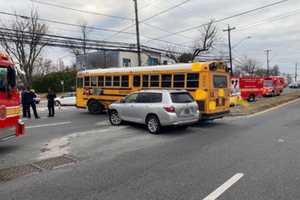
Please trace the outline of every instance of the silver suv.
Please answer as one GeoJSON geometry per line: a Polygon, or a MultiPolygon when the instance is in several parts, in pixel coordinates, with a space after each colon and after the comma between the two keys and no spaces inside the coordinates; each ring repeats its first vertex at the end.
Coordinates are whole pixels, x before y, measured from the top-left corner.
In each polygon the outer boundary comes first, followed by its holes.
{"type": "Polygon", "coordinates": [[[199,113],[198,106],[191,95],[187,91],[183,90],[144,90],[142,91],[136,92],[129,95],[120,101],[114,103],[110,105],[109,112],[109,119],[112,125],[120,125],[124,121],[137,123],[142,124],[146,124],[148,129],[150,133],[154,134],[158,134],[162,126],[185,126],[198,122],[199,118],[199,113]]]}

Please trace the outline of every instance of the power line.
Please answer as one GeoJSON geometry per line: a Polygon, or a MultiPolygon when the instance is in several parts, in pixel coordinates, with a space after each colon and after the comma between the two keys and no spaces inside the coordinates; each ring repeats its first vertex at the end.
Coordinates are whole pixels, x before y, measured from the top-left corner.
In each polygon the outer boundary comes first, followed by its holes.
{"type": "MultiPolygon", "coordinates": [[[[242,16],[253,12],[261,10],[267,8],[272,7],[276,5],[281,4],[290,0],[281,0],[273,3],[268,4],[260,7],[245,11],[230,16],[215,20],[214,23],[218,23],[221,22],[234,18],[242,16]]],[[[175,32],[171,34],[169,34],[156,38],[152,39],[155,40],[165,38],[174,35],[187,32],[190,31],[200,28],[206,25],[208,25],[208,23],[204,23],[204,24],[199,25],[188,28],[175,32]]],[[[146,41],[148,42],[152,41],[150,40],[151,41],[146,41]]]]}
{"type": "Polygon", "coordinates": [[[36,3],[49,6],[63,9],[70,10],[78,12],[83,13],[94,15],[103,16],[111,18],[115,18],[115,19],[131,21],[134,20],[131,18],[119,16],[116,16],[103,13],[95,12],[79,9],[68,7],[60,4],[52,3],[44,1],[36,0],[29,0],[31,1],[35,3],[36,3]]]}
{"type": "MultiPolygon", "coordinates": [[[[91,40],[71,37],[69,36],[62,36],[49,34],[35,33],[33,34],[43,36],[39,44],[44,45],[56,47],[71,48],[83,48],[83,41],[85,44],[85,48],[93,50],[113,50],[132,51],[136,52],[136,45],[128,43],[116,42],[111,42],[96,40],[91,40]]],[[[0,27],[0,35],[1,39],[5,39],[13,42],[18,41],[19,34],[17,30],[6,28],[0,27]]],[[[163,53],[181,54],[179,52],[162,49],[146,46],[141,46],[141,49],[148,51],[153,51],[163,53]]],[[[32,43],[32,32],[26,31],[21,31],[22,36],[25,43],[32,43]]]]}
{"type": "Polygon", "coordinates": [[[256,26],[262,25],[263,24],[272,22],[282,20],[282,19],[290,17],[296,15],[300,14],[300,9],[296,9],[296,10],[288,12],[278,15],[268,18],[266,18],[255,23],[239,28],[239,31],[243,31],[253,27],[256,26]]]}
{"type": "MultiPolygon", "coordinates": [[[[147,23],[144,22],[143,24],[147,26],[151,27],[164,32],[172,34],[170,33],[173,33],[169,31],[158,26],[157,26],[147,23]]],[[[177,35],[190,40],[194,40],[194,38],[186,36],[181,34],[177,34],[177,35]]]]}
{"type": "MultiPolygon", "coordinates": [[[[121,33],[129,35],[134,35],[136,34],[132,32],[118,31],[116,30],[103,28],[90,26],[86,26],[86,28],[93,30],[97,30],[107,32],[121,33]]],[[[83,27],[77,24],[70,23],[59,21],[47,19],[42,18],[38,18],[38,20],[52,23],[57,24],[71,26],[76,27],[81,27],[79,28],[83,27]]],[[[189,48],[193,48],[192,47],[177,43],[171,42],[164,40],[159,39],[155,39],[155,41],[157,41],[173,45],[181,47],[189,48]]],[[[0,11],[0,14],[5,15],[16,17],[16,16],[25,19],[31,19],[31,17],[23,15],[19,15],[17,14],[0,11]]],[[[154,40],[154,38],[149,37],[145,36],[141,36],[149,40],[154,40]]],[[[106,40],[108,39],[103,39],[106,40]]]]}
{"type": "Polygon", "coordinates": [[[182,2],[170,7],[159,12],[153,15],[142,20],[141,22],[145,22],[153,19],[154,18],[166,13],[171,11],[172,10],[173,10],[193,0],[186,0],[182,2]]]}
{"type": "MultiPolygon", "coordinates": [[[[76,27],[82,27],[81,25],[70,23],[54,20],[46,19],[42,18],[38,18],[38,20],[47,22],[52,23],[63,25],[71,26],[76,27]]],[[[107,32],[112,32],[116,33],[117,31],[119,34],[119,31],[117,30],[110,29],[98,27],[90,26],[86,26],[86,28],[93,30],[97,30],[107,32]]],[[[18,17],[25,19],[31,19],[31,17],[27,17],[29,16],[15,14],[2,11],[0,11],[0,14],[5,15],[11,16],[18,17]]],[[[135,35],[135,33],[122,31],[121,33],[125,34],[134,35],[135,35]]]]}
{"type": "MultiPolygon", "coordinates": [[[[140,21],[140,23],[144,23],[148,21],[153,19],[154,18],[171,11],[172,10],[177,8],[193,0],[186,0],[182,2],[170,7],[159,12],[155,14],[140,21]]],[[[126,31],[133,27],[135,25],[133,24],[128,26],[127,26],[115,34],[114,34],[109,38],[107,39],[109,39],[116,36],[121,33],[123,32],[121,31],[126,31]]],[[[177,35],[176,33],[175,35],[177,35]]]]}

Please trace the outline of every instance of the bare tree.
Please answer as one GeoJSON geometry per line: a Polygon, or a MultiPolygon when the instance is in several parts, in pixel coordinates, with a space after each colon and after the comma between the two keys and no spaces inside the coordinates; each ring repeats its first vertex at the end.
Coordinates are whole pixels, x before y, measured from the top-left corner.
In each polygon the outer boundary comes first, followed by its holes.
{"type": "Polygon", "coordinates": [[[215,46],[215,42],[217,41],[217,36],[218,30],[216,25],[215,24],[214,20],[210,20],[207,24],[202,27],[200,31],[200,37],[195,43],[195,47],[194,58],[200,54],[202,52],[206,52],[210,50],[215,46]]]}
{"type": "Polygon", "coordinates": [[[34,66],[33,75],[42,76],[43,76],[49,73],[54,71],[55,67],[53,65],[52,60],[44,58],[40,56],[41,57],[38,57],[34,64],[34,66]]]}
{"type": "Polygon", "coordinates": [[[257,60],[250,58],[249,59],[246,55],[240,62],[237,66],[237,71],[241,73],[242,74],[250,75],[254,75],[258,69],[259,65],[259,62],[257,60]]]}
{"type": "MultiPolygon", "coordinates": [[[[82,66],[86,66],[87,62],[87,44],[88,36],[91,30],[90,30],[86,21],[82,21],[80,24],[80,28],[81,40],[81,44],[80,48],[76,47],[72,47],[71,49],[71,50],[75,57],[77,57],[81,55],[82,60],[80,60],[82,66]]],[[[72,44],[70,45],[72,46],[72,44]]]]}
{"type": "Polygon", "coordinates": [[[32,83],[32,78],[34,70],[36,65],[34,64],[44,48],[47,44],[43,39],[47,31],[47,26],[39,22],[38,12],[36,10],[32,9],[30,17],[23,17],[16,15],[15,19],[12,23],[8,24],[2,24],[6,28],[0,31],[0,43],[3,48],[12,58],[19,66],[19,68],[25,73],[20,73],[20,77],[22,81],[26,86],[30,86],[32,83]]]}

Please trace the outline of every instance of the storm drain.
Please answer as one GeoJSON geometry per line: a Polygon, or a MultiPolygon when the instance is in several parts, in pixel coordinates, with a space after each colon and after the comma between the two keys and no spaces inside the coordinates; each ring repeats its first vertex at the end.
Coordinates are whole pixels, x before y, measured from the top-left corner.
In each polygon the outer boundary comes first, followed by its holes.
{"type": "Polygon", "coordinates": [[[4,169],[0,169],[0,183],[10,181],[20,177],[37,173],[39,173],[45,170],[51,170],[55,169],[69,165],[76,163],[77,161],[75,158],[70,156],[65,155],[59,157],[51,158],[35,162],[30,164],[14,167],[4,169]]]}

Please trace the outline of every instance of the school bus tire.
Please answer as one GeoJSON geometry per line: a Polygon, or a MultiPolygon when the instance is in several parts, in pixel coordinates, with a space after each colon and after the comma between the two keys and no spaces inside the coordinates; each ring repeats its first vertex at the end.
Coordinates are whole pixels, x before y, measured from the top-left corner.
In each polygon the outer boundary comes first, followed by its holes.
{"type": "Polygon", "coordinates": [[[99,114],[103,112],[103,106],[99,101],[95,100],[90,100],[87,105],[89,113],[94,114],[99,114]]]}

